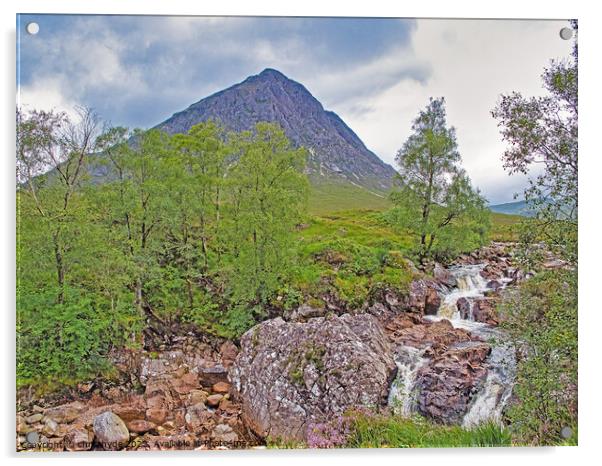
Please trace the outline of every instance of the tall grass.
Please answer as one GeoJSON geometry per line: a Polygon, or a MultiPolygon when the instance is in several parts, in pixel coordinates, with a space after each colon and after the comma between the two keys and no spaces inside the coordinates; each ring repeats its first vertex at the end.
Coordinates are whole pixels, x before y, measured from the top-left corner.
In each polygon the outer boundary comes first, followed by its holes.
{"type": "Polygon", "coordinates": [[[491,447],[512,446],[511,434],[505,429],[493,423],[488,423],[469,429],[458,426],[446,426],[434,424],[422,418],[405,418],[397,416],[373,415],[356,415],[354,418],[352,432],[347,444],[350,448],[418,448],[441,447],[491,447]]]}

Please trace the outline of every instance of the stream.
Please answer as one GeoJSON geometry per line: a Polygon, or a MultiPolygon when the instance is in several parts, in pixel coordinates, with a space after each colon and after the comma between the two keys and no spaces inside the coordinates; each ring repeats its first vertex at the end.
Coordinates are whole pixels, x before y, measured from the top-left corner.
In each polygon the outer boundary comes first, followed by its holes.
{"type": "MultiPolygon", "coordinates": [[[[456,286],[448,291],[441,293],[442,302],[436,315],[424,316],[425,320],[438,321],[444,319],[449,320],[455,328],[465,329],[479,336],[493,347],[486,361],[488,369],[486,378],[472,398],[467,410],[463,416],[461,426],[472,427],[488,421],[501,423],[503,409],[511,398],[515,377],[516,364],[513,347],[504,341],[504,335],[502,331],[491,325],[474,321],[472,309],[475,298],[482,298],[488,290],[487,283],[480,273],[485,264],[456,266],[449,269],[450,274],[455,278],[456,286]],[[459,298],[465,298],[468,302],[469,310],[462,319],[457,305],[459,298]]],[[[392,385],[389,396],[389,404],[397,415],[410,416],[417,411],[418,384],[417,376],[420,369],[431,361],[423,355],[427,349],[421,349],[410,346],[402,346],[397,349],[395,358],[399,373],[392,385]]],[[[503,281],[502,289],[508,282],[503,281]]]]}

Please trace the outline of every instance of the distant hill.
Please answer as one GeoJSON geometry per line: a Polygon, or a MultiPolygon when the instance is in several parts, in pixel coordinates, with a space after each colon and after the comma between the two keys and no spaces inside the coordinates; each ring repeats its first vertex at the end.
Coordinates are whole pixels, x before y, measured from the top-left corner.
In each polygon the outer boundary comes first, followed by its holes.
{"type": "Polygon", "coordinates": [[[492,205],[489,206],[489,209],[494,212],[512,215],[517,215],[529,217],[533,216],[533,213],[527,205],[526,201],[522,200],[522,201],[492,205]]]}
{"type": "Polygon", "coordinates": [[[278,122],[294,145],[306,147],[310,153],[307,172],[313,185],[322,187],[342,184],[348,189],[354,187],[366,195],[373,197],[377,203],[382,203],[382,199],[391,188],[395,170],[370,151],[353,131],[336,113],[325,110],[322,105],[303,85],[290,79],[276,69],[266,69],[259,74],[249,77],[242,82],[203,99],[191,105],[186,109],[177,113],[157,126],[171,134],[186,132],[193,125],[211,119],[220,122],[229,130],[239,131],[252,129],[258,121],[278,122]]]}

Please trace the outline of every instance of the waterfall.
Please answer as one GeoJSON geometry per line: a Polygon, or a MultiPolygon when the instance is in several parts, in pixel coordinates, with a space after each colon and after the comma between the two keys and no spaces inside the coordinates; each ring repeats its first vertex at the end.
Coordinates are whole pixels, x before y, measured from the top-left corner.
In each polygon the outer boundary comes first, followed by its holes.
{"type": "Polygon", "coordinates": [[[492,347],[492,351],[488,361],[489,369],[487,377],[483,386],[473,401],[468,411],[463,418],[462,425],[465,427],[470,427],[478,425],[486,421],[492,421],[500,424],[502,417],[502,412],[512,394],[512,389],[516,373],[516,364],[514,352],[514,348],[508,344],[499,344],[492,347]]]}
{"type": "Polygon", "coordinates": [[[405,416],[411,415],[415,408],[416,398],[415,383],[418,370],[428,362],[428,359],[423,356],[426,350],[404,345],[398,348],[395,355],[395,361],[398,368],[398,374],[392,385],[389,396],[389,404],[392,408],[395,414],[399,414],[405,416]]]}
{"type": "MultiPolygon", "coordinates": [[[[472,311],[474,299],[482,297],[487,289],[487,281],[480,275],[485,264],[453,267],[448,270],[456,281],[456,287],[442,294],[442,302],[436,316],[424,316],[425,320],[438,321],[444,319],[449,320],[454,327],[468,330],[491,344],[492,350],[486,362],[488,371],[485,381],[474,396],[462,421],[462,426],[469,427],[477,425],[486,421],[501,422],[503,410],[511,396],[515,378],[516,364],[514,349],[511,345],[505,342],[503,332],[487,324],[474,321],[472,311]],[[463,319],[458,308],[459,298],[466,298],[468,308],[467,319],[463,319]]],[[[429,359],[424,356],[425,350],[407,346],[401,346],[396,350],[395,361],[399,372],[390,390],[389,403],[395,413],[405,416],[409,416],[416,411],[416,400],[417,396],[416,377],[419,369],[429,363],[429,359]]]]}

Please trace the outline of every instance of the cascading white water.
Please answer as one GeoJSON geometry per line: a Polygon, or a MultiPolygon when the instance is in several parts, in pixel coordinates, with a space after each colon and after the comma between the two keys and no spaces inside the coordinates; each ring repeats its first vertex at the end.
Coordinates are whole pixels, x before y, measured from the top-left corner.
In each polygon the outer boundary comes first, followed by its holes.
{"type": "Polygon", "coordinates": [[[419,369],[429,361],[423,355],[426,350],[404,345],[398,348],[395,354],[395,361],[398,368],[397,376],[392,385],[389,395],[389,404],[395,413],[405,416],[409,416],[415,409],[416,396],[415,387],[416,376],[419,369]]]}
{"type": "MultiPolygon", "coordinates": [[[[445,295],[437,315],[433,320],[448,318],[454,327],[468,330],[492,344],[492,351],[487,361],[488,367],[488,372],[486,380],[474,398],[469,409],[463,418],[462,425],[468,427],[477,425],[486,421],[500,422],[504,406],[511,397],[515,374],[516,363],[513,347],[504,341],[504,336],[502,332],[486,324],[473,321],[472,307],[474,298],[483,297],[488,288],[487,282],[480,273],[485,265],[474,265],[458,267],[449,270],[456,280],[457,287],[445,295]],[[467,319],[462,319],[458,307],[459,298],[466,298],[470,311],[467,319]]],[[[506,280],[502,280],[502,286],[506,285],[506,280]]]]}
{"type": "MultiPolygon", "coordinates": [[[[460,298],[471,298],[483,296],[483,294],[487,289],[487,283],[480,273],[484,265],[474,265],[472,266],[465,266],[453,268],[449,270],[450,274],[455,278],[457,287],[444,295],[443,300],[437,315],[450,320],[462,320],[459,311],[457,307],[457,303],[460,298]]],[[[470,311],[470,320],[472,320],[472,310],[470,311]]]]}
{"type": "Polygon", "coordinates": [[[515,362],[514,348],[510,345],[506,343],[494,345],[488,360],[489,369],[487,377],[483,386],[473,401],[469,409],[463,418],[462,425],[466,427],[470,427],[478,425],[486,421],[490,421],[500,423],[502,419],[502,412],[512,394],[512,389],[515,378],[516,360],[515,362]]]}
{"type": "MultiPolygon", "coordinates": [[[[488,288],[487,283],[480,273],[485,265],[458,266],[448,270],[456,280],[456,287],[442,295],[442,303],[436,316],[424,316],[426,320],[436,321],[446,319],[450,321],[454,327],[467,330],[491,343],[492,351],[487,361],[488,373],[485,381],[474,398],[462,421],[462,426],[471,427],[487,421],[500,422],[503,409],[511,396],[515,377],[516,362],[513,347],[504,341],[504,336],[501,331],[487,324],[473,321],[472,302],[475,298],[483,297],[488,288]],[[467,298],[470,311],[466,319],[462,318],[457,306],[459,298],[467,298]]],[[[395,359],[398,369],[398,374],[389,394],[389,404],[397,414],[408,416],[416,410],[416,377],[419,369],[429,362],[424,356],[424,350],[402,345],[397,351],[395,359]]],[[[506,285],[504,280],[502,286],[506,285]]]]}

